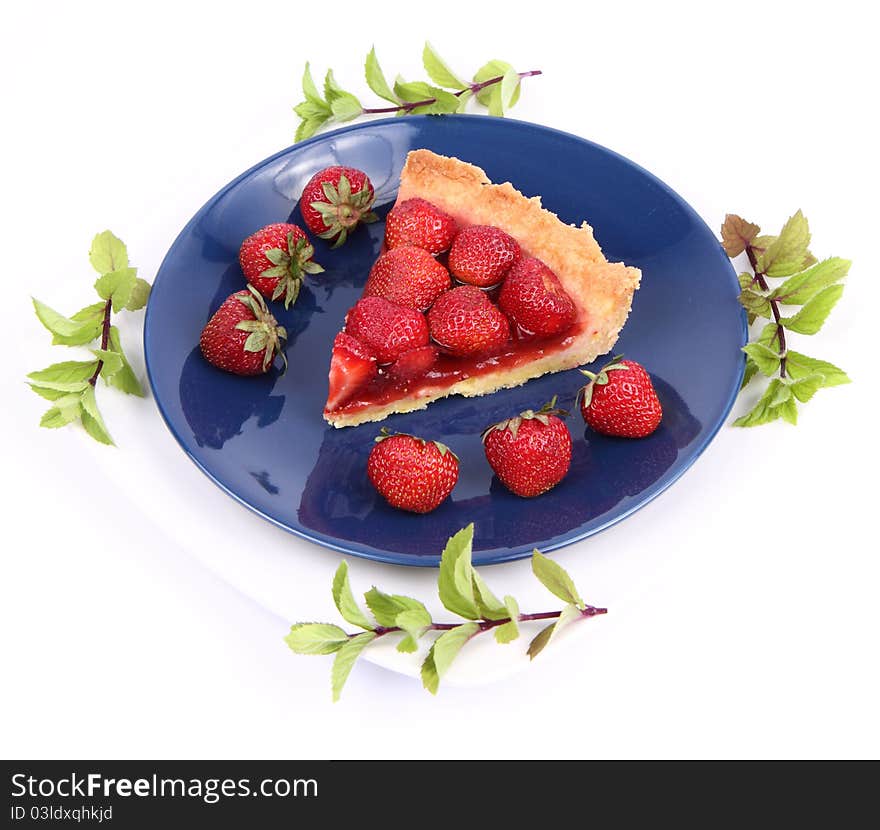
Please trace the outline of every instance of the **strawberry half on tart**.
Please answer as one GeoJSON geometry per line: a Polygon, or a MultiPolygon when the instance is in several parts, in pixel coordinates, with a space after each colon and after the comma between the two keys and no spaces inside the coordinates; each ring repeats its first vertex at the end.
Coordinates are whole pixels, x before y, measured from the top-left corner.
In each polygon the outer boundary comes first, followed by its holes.
{"type": "Polygon", "coordinates": [[[323,417],[335,427],[352,426],[419,409],[450,395],[479,396],[588,363],[613,347],[627,318],[641,275],[639,269],[606,260],[586,221],[579,227],[564,224],[555,214],[543,208],[539,197],[527,198],[509,183],[493,184],[479,167],[420,148],[409,153],[402,172],[397,200],[386,221],[386,243],[366,283],[365,296],[348,312],[343,330],[348,338],[337,338],[331,359],[330,389],[323,417]]]}

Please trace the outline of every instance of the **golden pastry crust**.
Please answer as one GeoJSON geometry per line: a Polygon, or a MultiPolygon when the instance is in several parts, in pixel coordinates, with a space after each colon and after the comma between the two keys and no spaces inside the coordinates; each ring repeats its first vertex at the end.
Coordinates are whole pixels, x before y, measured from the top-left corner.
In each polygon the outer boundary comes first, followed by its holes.
{"type": "Polygon", "coordinates": [[[524,252],[541,260],[555,272],[578,308],[578,331],[565,346],[523,365],[491,371],[441,387],[424,386],[412,395],[390,403],[353,411],[325,412],[325,419],[339,428],[382,419],[391,414],[423,409],[431,402],[450,395],[476,396],[519,385],[547,373],[573,368],[590,362],[613,347],[628,316],[634,292],[640,284],[640,269],[607,261],[586,222],[579,227],[565,224],[553,213],[542,207],[540,197],[526,197],[509,183],[492,184],[482,168],[420,148],[410,152],[401,174],[398,203],[414,197],[423,198],[454,216],[461,225],[492,225],[501,228],[515,238],[524,252]]]}

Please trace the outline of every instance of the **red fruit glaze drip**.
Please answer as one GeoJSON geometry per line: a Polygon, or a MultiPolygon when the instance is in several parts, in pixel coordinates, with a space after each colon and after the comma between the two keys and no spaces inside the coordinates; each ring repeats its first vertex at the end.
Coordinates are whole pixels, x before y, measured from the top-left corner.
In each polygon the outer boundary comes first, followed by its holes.
{"type": "Polygon", "coordinates": [[[384,369],[367,385],[353,395],[351,399],[338,409],[332,411],[338,413],[353,413],[368,407],[386,404],[419,395],[433,389],[442,390],[459,381],[488,374],[501,369],[509,370],[565,349],[569,346],[582,330],[579,325],[575,325],[561,336],[544,340],[510,340],[499,353],[460,357],[441,352],[434,366],[423,376],[407,382],[401,382],[384,369]]]}

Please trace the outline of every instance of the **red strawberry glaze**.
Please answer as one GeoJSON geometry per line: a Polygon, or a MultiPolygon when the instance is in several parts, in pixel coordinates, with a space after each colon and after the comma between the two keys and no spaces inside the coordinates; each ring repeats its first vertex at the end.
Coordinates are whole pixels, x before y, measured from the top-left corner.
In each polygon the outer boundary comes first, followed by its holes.
{"type": "Polygon", "coordinates": [[[510,340],[500,353],[467,357],[457,357],[441,352],[435,364],[427,374],[417,379],[405,382],[396,379],[386,371],[381,371],[369,384],[359,391],[341,407],[332,411],[338,413],[353,413],[370,406],[383,405],[405,398],[418,397],[433,390],[442,390],[459,381],[487,374],[500,369],[511,369],[567,348],[583,329],[578,322],[560,336],[537,341],[533,340],[510,340]]]}

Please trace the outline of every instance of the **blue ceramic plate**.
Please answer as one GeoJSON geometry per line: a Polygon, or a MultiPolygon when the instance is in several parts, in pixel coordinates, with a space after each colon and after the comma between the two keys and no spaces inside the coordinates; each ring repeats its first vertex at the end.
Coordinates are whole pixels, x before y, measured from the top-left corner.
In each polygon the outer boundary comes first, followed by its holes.
{"type": "Polygon", "coordinates": [[[194,216],[169,251],[155,280],[145,322],[145,351],[150,382],[162,415],[185,452],[217,484],[239,502],[284,529],[338,551],[392,563],[435,567],[447,538],[470,521],[475,523],[474,562],[484,565],[524,557],[536,546],[546,552],[585,538],[626,517],[672,484],[702,452],[727,416],[741,381],[746,330],[733,269],[712,232],[685,202],[654,176],[621,156],[578,137],[527,123],[477,116],[419,116],[373,122],[328,133],[276,154],[231,182],[194,216]],[[451,498],[430,515],[416,516],[393,510],[373,491],[364,472],[378,424],[335,430],[322,420],[331,345],[345,314],[357,299],[382,240],[383,222],[361,228],[336,252],[316,239],[316,258],[327,272],[308,278],[296,306],[288,312],[275,303],[274,313],[289,332],[287,373],[240,379],[215,369],[202,358],[197,346],[200,330],[222,300],[245,284],[236,257],[241,240],[264,224],[289,220],[301,224],[297,198],[314,171],[335,163],[366,170],[374,184],[382,216],[393,201],[405,155],[413,148],[426,148],[481,165],[494,182],[512,181],[525,195],[541,194],[544,205],[569,223],[588,219],[608,258],[641,267],[644,279],[616,349],[647,366],[665,410],[661,427],[646,440],[604,438],[586,429],[576,412],[569,421],[575,443],[570,473],[557,488],[534,500],[519,499],[498,484],[485,460],[479,436],[485,426],[558,395],[561,407],[570,407],[583,378],[575,371],[546,376],[515,389],[476,399],[450,398],[431,405],[427,410],[388,418],[386,427],[442,440],[461,456],[461,476],[451,498]]]}

